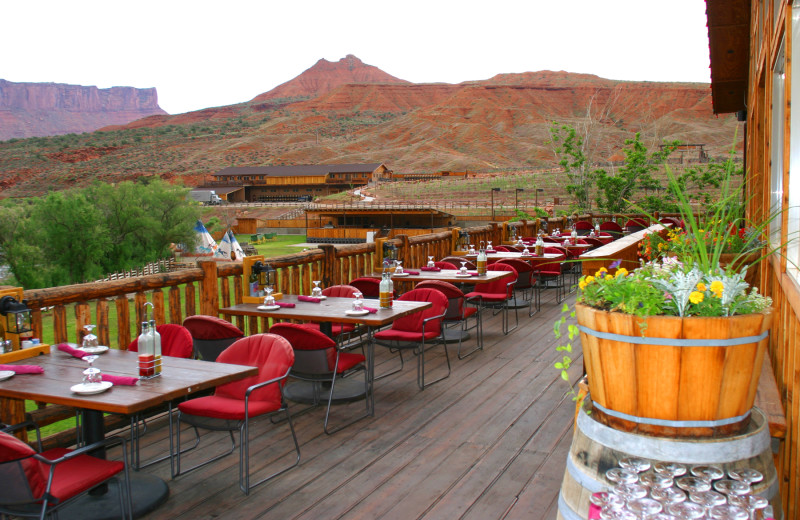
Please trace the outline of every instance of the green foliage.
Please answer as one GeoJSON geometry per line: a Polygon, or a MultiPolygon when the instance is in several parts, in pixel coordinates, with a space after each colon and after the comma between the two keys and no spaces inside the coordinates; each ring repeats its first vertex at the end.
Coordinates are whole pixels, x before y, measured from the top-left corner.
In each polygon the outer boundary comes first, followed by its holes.
{"type": "Polygon", "coordinates": [[[141,265],[168,256],[170,243],[194,244],[193,228],[200,208],[186,200],[187,188],[170,185],[157,178],[146,183],[123,182],[115,186],[98,183],[88,188],[53,192],[44,197],[21,200],[7,200],[0,202],[0,247],[3,261],[8,264],[17,282],[28,289],[78,283],[101,277],[107,273],[141,265]]]}
{"type": "MultiPolygon", "coordinates": [[[[569,386],[569,390],[566,395],[570,395],[573,401],[577,400],[579,396],[572,385],[569,382],[569,375],[568,371],[572,364],[573,360],[571,354],[573,349],[572,342],[579,336],[579,329],[573,322],[567,326],[567,331],[566,342],[556,347],[556,351],[564,353],[561,360],[555,363],[554,367],[560,371],[561,377],[569,386]]],[[[566,322],[568,317],[574,320],[575,316],[575,311],[570,309],[566,302],[562,308],[562,313],[559,319],[554,322],[553,329],[554,337],[560,341],[563,337],[562,329],[566,322]]]]}
{"type": "Polygon", "coordinates": [[[581,213],[587,211],[591,208],[591,193],[593,185],[592,173],[587,171],[587,159],[583,149],[583,139],[577,135],[575,128],[569,125],[560,125],[553,121],[550,130],[551,142],[555,147],[554,151],[558,157],[558,162],[563,168],[568,179],[568,183],[565,188],[569,194],[574,197],[574,210],[581,213]]]}

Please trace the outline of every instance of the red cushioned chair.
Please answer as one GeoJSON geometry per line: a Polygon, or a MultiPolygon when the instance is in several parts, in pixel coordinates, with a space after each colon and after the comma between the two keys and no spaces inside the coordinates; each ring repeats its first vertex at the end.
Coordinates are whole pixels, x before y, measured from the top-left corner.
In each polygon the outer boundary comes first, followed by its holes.
{"type": "Polygon", "coordinates": [[[403,350],[411,350],[417,357],[417,378],[418,386],[423,389],[430,385],[449,377],[451,370],[447,346],[442,333],[442,321],[448,307],[448,300],[446,296],[436,289],[424,288],[411,290],[399,297],[397,301],[423,301],[432,303],[431,307],[397,319],[392,324],[390,329],[376,332],[373,336],[375,344],[398,350],[401,364],[399,369],[381,375],[378,379],[398,372],[403,369],[404,362],[402,354],[403,350]],[[441,343],[444,348],[448,374],[425,384],[425,360],[426,344],[441,343]]]}
{"type": "Polygon", "coordinates": [[[451,262],[447,261],[435,261],[434,263],[434,267],[441,269],[451,270],[460,268],[457,266],[451,262]]]}
{"type": "Polygon", "coordinates": [[[277,476],[297,465],[300,460],[299,446],[288,408],[283,395],[283,388],[294,361],[294,352],[287,339],[271,334],[256,334],[236,341],[218,356],[217,362],[259,367],[257,375],[218,386],[213,395],[190,399],[179,404],[177,438],[175,447],[171,446],[171,454],[176,460],[173,477],[204,466],[232,453],[236,447],[233,432],[238,430],[240,439],[239,478],[239,487],[247,495],[252,488],[277,476]],[[269,416],[283,413],[289,425],[296,455],[294,463],[275,472],[251,485],[250,474],[249,432],[251,419],[262,416],[269,416]],[[204,429],[229,432],[231,443],[230,450],[185,470],[181,471],[180,422],[204,429]]]}
{"type": "Polygon", "coordinates": [[[625,225],[625,230],[629,233],[634,233],[642,230],[650,226],[644,218],[635,218],[627,221],[625,225]]]}
{"type": "MultiPolygon", "coordinates": [[[[118,479],[120,518],[133,518],[126,445],[124,439],[115,436],[74,450],[57,448],[42,452],[40,432],[35,423],[27,422],[4,428],[0,433],[0,508],[1,516],[44,518],[52,514],[56,517],[60,510],[99,485],[114,479],[118,479]],[[92,451],[109,447],[121,443],[123,461],[106,460],[90,455],[92,451]],[[9,433],[25,428],[33,428],[36,432],[38,451],[9,433]]],[[[113,515],[117,512],[112,509],[109,513],[113,515]]]]}
{"type": "Polygon", "coordinates": [[[498,252],[514,252],[506,246],[501,245],[497,246],[496,245],[495,250],[498,252]]]}
{"type": "Polygon", "coordinates": [[[596,238],[588,237],[584,237],[581,239],[584,243],[592,246],[590,250],[592,250],[602,246],[604,244],[603,243],[600,239],[596,238]]]}
{"type": "Polygon", "coordinates": [[[607,221],[601,223],[599,227],[600,231],[604,231],[612,236],[616,239],[622,236],[623,232],[622,227],[617,223],[613,221],[607,221]]]}
{"type": "MultiPolygon", "coordinates": [[[[167,356],[187,359],[193,356],[193,338],[188,329],[180,325],[174,324],[164,324],[156,327],[161,339],[162,356],[167,356]]],[[[131,464],[134,469],[138,470],[167,459],[168,455],[154,459],[142,464],[140,458],[139,442],[141,436],[147,432],[147,424],[143,413],[131,415],[131,464]]],[[[138,352],[138,338],[129,344],[128,350],[132,352],[138,352]]],[[[195,428],[196,440],[194,447],[187,448],[184,452],[196,447],[199,442],[199,434],[195,428]]],[[[170,402],[167,409],[168,414],[172,412],[172,403],[170,402]]]]}
{"type": "Polygon", "coordinates": [[[295,352],[295,360],[291,373],[291,377],[312,383],[312,406],[297,413],[302,413],[318,406],[327,393],[327,405],[324,423],[324,433],[331,434],[371,414],[371,399],[365,355],[346,352],[337,346],[336,342],[320,331],[307,328],[302,325],[290,323],[277,323],[270,328],[270,333],[283,337],[291,344],[295,352]],[[337,380],[348,376],[357,371],[362,371],[364,376],[364,392],[366,404],[366,413],[334,429],[328,427],[331,406],[334,398],[337,380]],[[323,388],[322,382],[330,382],[330,388],[323,388]]]}
{"type": "Polygon", "coordinates": [[[502,313],[502,328],[503,334],[508,334],[518,327],[518,314],[516,306],[510,305],[510,301],[515,299],[514,287],[518,277],[517,272],[511,265],[496,263],[492,267],[492,271],[510,271],[512,275],[485,283],[477,284],[471,292],[465,294],[466,301],[477,306],[480,312],[486,309],[491,309],[495,310],[494,314],[502,313]],[[509,308],[514,308],[516,323],[514,327],[510,328],[509,308]]]}
{"type": "MultiPolygon", "coordinates": [[[[354,324],[334,323],[331,326],[331,332],[332,336],[340,346],[356,347],[363,344],[363,335],[366,329],[357,327],[354,324]]],[[[355,293],[362,292],[357,288],[348,284],[341,284],[328,287],[322,290],[322,294],[327,297],[335,297],[354,298],[355,293]]],[[[303,327],[320,331],[320,323],[304,323],[303,327]]]]}
{"type": "Polygon", "coordinates": [[[420,282],[416,285],[417,289],[429,288],[438,290],[448,298],[448,307],[443,320],[445,328],[445,341],[455,341],[456,337],[448,338],[446,333],[448,329],[458,327],[457,333],[458,347],[457,353],[458,359],[462,359],[474,352],[483,349],[481,321],[479,321],[480,315],[477,308],[464,305],[464,294],[459,288],[452,284],[441,280],[428,280],[420,282]],[[461,348],[466,333],[471,329],[476,329],[477,340],[475,348],[462,355],[461,348]],[[468,322],[470,317],[474,317],[475,323],[470,327],[468,322]]]}
{"type": "Polygon", "coordinates": [[[514,289],[522,293],[522,302],[528,302],[520,307],[528,306],[529,317],[531,317],[540,310],[540,296],[536,276],[533,265],[525,260],[515,258],[501,259],[496,264],[503,264],[512,266],[517,272],[518,277],[514,289]]]}
{"type": "Polygon", "coordinates": [[[544,247],[544,253],[555,254],[560,256],[554,258],[539,262],[534,265],[538,283],[540,283],[540,288],[556,290],[556,302],[560,304],[566,297],[567,291],[565,290],[564,263],[566,260],[566,254],[562,248],[552,247],[544,247]]]}
{"type": "Polygon", "coordinates": [[[225,320],[214,316],[200,315],[188,316],[183,322],[183,326],[189,330],[193,339],[194,354],[196,358],[208,361],[215,361],[220,353],[233,343],[244,336],[243,332],[236,326],[225,320]]]}
{"type": "Polygon", "coordinates": [[[380,280],[369,277],[361,277],[350,281],[349,285],[358,289],[362,294],[364,298],[372,298],[376,299],[379,298],[379,288],[380,280]]]}
{"type": "Polygon", "coordinates": [[[579,236],[583,236],[588,235],[592,231],[593,227],[592,222],[580,220],[575,223],[574,228],[579,236]]]}

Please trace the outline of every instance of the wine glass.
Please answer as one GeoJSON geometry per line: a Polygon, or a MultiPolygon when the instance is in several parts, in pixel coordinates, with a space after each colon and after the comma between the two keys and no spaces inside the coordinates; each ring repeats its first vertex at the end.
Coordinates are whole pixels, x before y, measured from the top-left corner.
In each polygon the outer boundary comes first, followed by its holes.
{"type": "Polygon", "coordinates": [[[468,253],[471,254],[475,254],[474,244],[470,244],[468,253]]]}
{"type": "Polygon", "coordinates": [[[492,241],[487,241],[487,245],[486,250],[488,251],[492,251],[493,249],[492,245],[492,241]]]}
{"type": "Polygon", "coordinates": [[[466,261],[461,261],[461,263],[460,274],[465,275],[468,273],[466,265],[466,261]]]}
{"type": "Polygon", "coordinates": [[[699,465],[691,468],[691,473],[693,476],[705,478],[710,481],[713,481],[721,479],[726,475],[719,467],[711,465],[699,465]]]}
{"type": "Polygon", "coordinates": [[[734,505],[725,504],[723,505],[717,505],[710,509],[708,516],[709,520],[748,520],[750,517],[749,513],[744,509],[734,505]]]}
{"type": "Polygon", "coordinates": [[[630,484],[638,482],[638,475],[634,472],[630,470],[622,468],[613,468],[606,471],[605,474],[606,479],[615,484],[630,484]]]}
{"type": "Polygon", "coordinates": [[[82,340],[81,348],[90,350],[95,348],[99,346],[98,338],[92,332],[96,325],[90,324],[84,326],[85,333],[82,340]]]}
{"type": "Polygon", "coordinates": [[[635,457],[627,457],[619,460],[619,465],[621,468],[630,470],[638,474],[648,470],[651,466],[650,462],[644,459],[639,458],[635,457]]]}
{"type": "Polygon", "coordinates": [[[615,509],[607,506],[602,508],[600,512],[600,516],[601,520],[638,520],[635,514],[629,511],[622,509],[615,509]]]}
{"type": "Polygon", "coordinates": [[[526,256],[530,255],[530,252],[527,245],[524,245],[524,248],[522,252],[522,255],[526,256]]]}
{"type": "Polygon", "coordinates": [[[750,484],[761,482],[763,479],[763,474],[756,470],[749,468],[743,468],[745,469],[731,470],[728,471],[728,476],[732,479],[741,481],[750,484]]]}
{"type": "Polygon", "coordinates": [[[767,518],[763,516],[756,516],[756,512],[765,508],[770,504],[766,498],[756,495],[728,495],[728,503],[742,508],[750,512],[750,518],[767,518]]]}
{"type": "Polygon", "coordinates": [[[607,491],[593,493],[590,497],[590,502],[595,505],[601,508],[608,507],[614,509],[619,509],[625,506],[625,501],[619,496],[614,493],[607,491]]]}
{"type": "Polygon", "coordinates": [[[88,385],[94,384],[98,384],[102,382],[102,375],[101,371],[97,368],[93,367],[92,363],[99,357],[96,355],[88,355],[81,358],[89,364],[88,368],[83,371],[84,376],[83,379],[83,384],[88,385]]]}
{"type": "Polygon", "coordinates": [[[665,488],[651,488],[651,497],[661,502],[666,506],[671,504],[684,502],[687,498],[685,492],[674,487],[669,487],[665,488]]]}
{"type": "Polygon", "coordinates": [[[665,474],[662,474],[651,472],[639,476],[639,482],[651,489],[660,489],[672,487],[674,481],[672,477],[665,474]]]}
{"type": "Polygon", "coordinates": [[[711,490],[711,483],[706,479],[701,477],[685,476],[677,479],[675,483],[679,488],[689,493],[694,493],[711,490]]]}
{"type": "Polygon", "coordinates": [[[396,263],[395,274],[403,274],[402,262],[398,260],[394,263],[396,263]]]}
{"type": "Polygon", "coordinates": [[[428,260],[427,265],[428,268],[434,268],[435,266],[434,260],[434,256],[428,256],[428,260]]]}
{"type": "Polygon", "coordinates": [[[686,467],[680,464],[671,462],[659,462],[654,464],[653,468],[656,473],[667,475],[673,478],[683,476],[686,472],[686,467]]]}
{"type": "Polygon", "coordinates": [[[637,483],[619,483],[614,486],[613,491],[629,503],[633,500],[646,497],[648,493],[647,488],[637,483]]]}
{"type": "Polygon", "coordinates": [[[679,518],[691,520],[702,518],[706,515],[703,507],[691,502],[681,502],[679,503],[671,504],[666,508],[666,512],[679,518]]]}
{"type": "Polygon", "coordinates": [[[715,491],[707,491],[690,493],[689,497],[691,501],[705,508],[707,515],[712,507],[727,503],[725,496],[715,491]]]}
{"type": "Polygon", "coordinates": [[[274,306],[275,304],[275,299],[273,295],[272,297],[273,288],[270,286],[266,286],[265,289],[266,294],[263,305],[266,306],[274,306]]]}
{"type": "Polygon", "coordinates": [[[751,492],[751,488],[750,484],[738,480],[728,479],[715,481],[713,486],[716,491],[725,495],[745,495],[751,492]]]}
{"type": "Polygon", "coordinates": [[[352,310],[355,312],[360,312],[364,310],[363,307],[363,302],[362,298],[363,294],[360,292],[355,292],[354,295],[354,300],[352,303],[352,310]]]}
{"type": "Polygon", "coordinates": [[[679,518],[675,516],[665,512],[661,512],[654,515],[650,516],[648,520],[680,520],[679,518]]]}
{"type": "Polygon", "coordinates": [[[649,517],[662,511],[663,505],[659,502],[651,498],[643,497],[630,500],[627,504],[627,508],[636,515],[641,520],[649,517]]]}
{"type": "Polygon", "coordinates": [[[320,281],[311,281],[314,285],[311,292],[311,296],[316,298],[320,298],[322,295],[322,290],[320,286],[318,285],[322,282],[320,281]]]}

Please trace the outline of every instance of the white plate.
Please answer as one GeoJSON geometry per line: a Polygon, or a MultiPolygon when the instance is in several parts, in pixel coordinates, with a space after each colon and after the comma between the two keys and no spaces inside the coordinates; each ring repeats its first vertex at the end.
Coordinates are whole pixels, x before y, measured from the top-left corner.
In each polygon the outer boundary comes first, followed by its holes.
{"type": "Polygon", "coordinates": [[[264,310],[269,311],[276,310],[282,308],[278,305],[274,305],[270,306],[261,305],[256,308],[259,310],[264,310]]]}
{"type": "Polygon", "coordinates": [[[361,316],[369,313],[369,311],[368,310],[356,311],[352,310],[349,310],[345,311],[345,314],[353,316],[361,316]]]}
{"type": "Polygon", "coordinates": [[[326,300],[327,298],[327,296],[323,295],[318,297],[317,298],[321,300],[326,300]]]}
{"type": "Polygon", "coordinates": [[[113,386],[113,383],[108,381],[102,381],[102,382],[89,384],[81,383],[70,387],[70,391],[83,395],[89,395],[101,393],[107,390],[113,386]]]}
{"type": "Polygon", "coordinates": [[[395,273],[391,276],[396,277],[402,277],[410,275],[408,274],[410,273],[403,272],[401,273],[395,273]]]}
{"type": "Polygon", "coordinates": [[[467,274],[460,274],[458,273],[454,276],[459,277],[463,277],[468,278],[472,276],[473,275],[467,274]]]}
{"type": "Polygon", "coordinates": [[[109,350],[109,346],[99,346],[95,347],[90,347],[86,348],[82,347],[77,347],[77,350],[82,350],[88,354],[97,355],[105,353],[109,350]]]}
{"type": "Polygon", "coordinates": [[[15,375],[15,372],[10,370],[5,370],[7,371],[0,371],[0,381],[3,381],[8,379],[15,375]]]}

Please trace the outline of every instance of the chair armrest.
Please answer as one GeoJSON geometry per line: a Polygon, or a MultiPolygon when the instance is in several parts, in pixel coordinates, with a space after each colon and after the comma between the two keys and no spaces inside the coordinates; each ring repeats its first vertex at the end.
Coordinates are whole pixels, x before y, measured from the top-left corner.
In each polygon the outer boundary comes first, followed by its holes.
{"type": "Polygon", "coordinates": [[[425,332],[425,328],[427,323],[433,320],[437,320],[441,321],[444,317],[446,314],[446,310],[443,314],[423,319],[422,326],[422,333],[424,337],[425,332]]]}
{"type": "Polygon", "coordinates": [[[289,367],[284,375],[282,376],[258,383],[247,388],[245,395],[245,401],[248,400],[251,393],[256,390],[267,385],[276,383],[286,379],[288,377],[292,367],[289,367]]]}
{"type": "Polygon", "coordinates": [[[16,424],[7,426],[1,429],[0,430],[6,433],[12,433],[19,430],[24,429],[31,429],[35,430],[37,439],[37,453],[42,451],[41,437],[40,430],[37,424],[33,420],[29,420],[16,424]]]}
{"type": "Polygon", "coordinates": [[[38,454],[34,455],[35,458],[47,464],[55,465],[87,453],[88,452],[118,444],[122,444],[122,453],[127,465],[127,446],[126,448],[127,442],[123,437],[115,436],[111,436],[101,440],[74,450],[57,459],[48,459],[38,454]]]}

